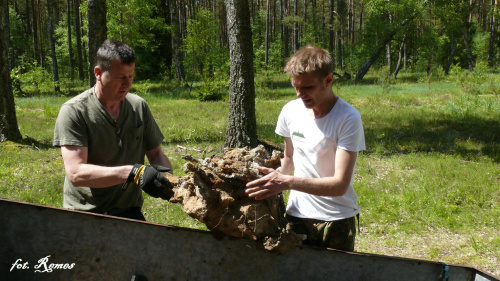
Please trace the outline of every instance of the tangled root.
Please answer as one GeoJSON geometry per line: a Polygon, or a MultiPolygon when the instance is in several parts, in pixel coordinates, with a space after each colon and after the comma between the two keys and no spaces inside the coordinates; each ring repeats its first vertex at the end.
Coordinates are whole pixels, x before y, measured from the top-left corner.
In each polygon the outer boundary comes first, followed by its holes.
{"type": "Polygon", "coordinates": [[[268,251],[282,254],[300,243],[300,239],[291,229],[284,216],[285,210],[283,198],[281,194],[262,200],[257,200],[248,197],[245,193],[246,183],[259,178],[263,176],[256,167],[261,166],[276,169],[281,165],[282,152],[273,151],[271,157],[262,145],[261,145],[251,150],[247,148],[225,150],[224,156],[214,156],[204,159],[194,159],[190,154],[183,157],[187,162],[184,166],[184,171],[190,173],[185,177],[175,177],[169,174],[165,174],[174,186],[174,195],[169,201],[182,204],[184,210],[187,214],[205,224],[212,232],[238,238],[244,238],[258,242],[258,248],[262,248],[268,251]]]}

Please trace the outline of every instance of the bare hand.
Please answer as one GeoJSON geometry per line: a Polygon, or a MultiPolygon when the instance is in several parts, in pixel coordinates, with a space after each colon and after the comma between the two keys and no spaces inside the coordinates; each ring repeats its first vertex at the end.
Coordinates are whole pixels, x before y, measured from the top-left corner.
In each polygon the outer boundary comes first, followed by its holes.
{"type": "Polygon", "coordinates": [[[246,188],[245,192],[249,197],[253,197],[257,200],[261,200],[270,197],[283,191],[284,190],[289,189],[286,180],[288,176],[282,174],[273,169],[265,167],[259,167],[258,170],[268,175],[253,181],[246,184],[246,188]]]}

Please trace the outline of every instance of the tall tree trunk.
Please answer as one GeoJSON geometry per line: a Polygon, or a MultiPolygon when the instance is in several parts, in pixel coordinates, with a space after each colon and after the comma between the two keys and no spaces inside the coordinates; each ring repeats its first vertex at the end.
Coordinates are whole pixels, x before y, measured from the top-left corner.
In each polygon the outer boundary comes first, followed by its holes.
{"type": "Polygon", "coordinates": [[[387,65],[389,69],[389,74],[392,73],[392,61],[391,50],[392,46],[391,41],[389,41],[386,46],[386,51],[387,65]]]}
{"type": "Polygon", "coordinates": [[[351,45],[354,45],[354,38],[355,28],[354,30],[355,24],[355,4],[354,0],[349,0],[348,5],[348,37],[347,41],[351,43],[351,45]]]}
{"type": "Polygon", "coordinates": [[[251,14],[252,22],[255,22],[255,4],[253,0],[249,2],[251,2],[251,14]]]}
{"type": "Polygon", "coordinates": [[[228,147],[241,147],[248,146],[252,148],[257,146],[258,142],[256,128],[255,105],[254,71],[253,66],[253,46],[247,42],[252,42],[252,34],[250,24],[248,0],[226,0],[228,28],[230,56],[231,65],[230,70],[229,97],[229,114],[225,144],[228,147]]]}
{"type": "Polygon", "coordinates": [[[338,18],[339,26],[337,30],[337,54],[338,68],[340,71],[344,71],[343,55],[344,45],[344,35],[349,33],[347,29],[346,31],[347,24],[346,26],[347,12],[347,5],[346,0],[337,0],[337,14],[338,18]]]}
{"type": "Polygon", "coordinates": [[[219,40],[220,48],[223,49],[227,46],[227,29],[226,18],[225,5],[220,5],[219,3],[217,10],[217,20],[219,23],[219,29],[218,36],[219,40]]]}
{"type": "MultiPolygon", "coordinates": [[[[313,0],[312,3],[311,14],[312,20],[312,24],[313,28],[316,28],[318,24],[318,19],[317,4],[316,0],[313,0]]],[[[314,32],[314,41],[317,42],[319,41],[319,37],[318,32],[314,32]]]]}
{"type": "Polygon", "coordinates": [[[98,49],[107,38],[107,32],[106,17],[107,13],[106,0],[88,0],[87,14],[88,18],[88,29],[87,27],[88,45],[89,68],[88,70],[90,87],[94,86],[95,82],[94,68],[96,64],[96,56],[98,49]]]}
{"type": "Polygon", "coordinates": [[[308,1],[310,0],[304,0],[304,23],[307,23],[308,19],[308,1]]]}
{"type": "Polygon", "coordinates": [[[294,14],[295,18],[294,23],[294,30],[293,35],[294,33],[293,40],[293,46],[294,54],[299,48],[299,27],[298,23],[296,19],[298,18],[298,0],[295,0],[294,3],[294,14]]]}
{"type": "Polygon", "coordinates": [[[402,61],[404,49],[404,47],[406,44],[406,35],[404,35],[402,42],[399,49],[399,53],[398,60],[395,70],[393,74],[394,78],[396,79],[399,72],[402,66],[402,61]]]}
{"type": "Polygon", "coordinates": [[[269,52],[269,30],[270,12],[270,5],[269,0],[267,0],[266,7],[266,21],[265,40],[265,70],[269,69],[268,68],[268,64],[269,58],[268,60],[269,52]]]}
{"type": "Polygon", "coordinates": [[[491,0],[491,4],[492,8],[491,7],[490,27],[490,40],[489,44],[488,61],[488,67],[493,68],[494,66],[494,55],[496,36],[496,22],[495,17],[496,11],[496,7],[498,3],[498,0],[491,0]]]}
{"type": "Polygon", "coordinates": [[[359,29],[358,33],[361,34],[362,34],[363,22],[364,5],[362,1],[361,3],[361,10],[359,14],[360,14],[359,25],[359,29]]]}
{"type": "Polygon", "coordinates": [[[55,49],[54,28],[55,28],[54,19],[55,15],[54,10],[54,0],[47,0],[48,15],[47,18],[47,33],[50,46],[50,50],[52,62],[53,78],[55,84],[54,87],[54,91],[56,92],[60,92],[59,81],[58,67],[56,54],[55,49]]]}
{"type": "Polygon", "coordinates": [[[43,31],[43,26],[42,14],[43,9],[41,0],[36,0],[37,10],[38,31],[39,31],[38,39],[38,48],[40,56],[40,60],[39,58],[41,68],[45,68],[46,67],[45,62],[45,58],[46,56],[44,47],[46,42],[44,42],[43,31]]]}
{"type": "MultiPolygon", "coordinates": [[[[88,59],[87,55],[88,51],[87,45],[85,41],[82,41],[82,49],[83,61],[84,63],[88,63],[88,59]]],[[[79,13],[80,25],[81,29],[80,29],[82,37],[86,35],[87,30],[83,28],[84,26],[83,21],[83,17],[81,12],[79,13]]]]}
{"type": "Polygon", "coordinates": [[[469,5],[468,22],[467,20],[463,21],[466,22],[471,23],[472,21],[473,10],[472,7],[474,3],[472,2],[475,0],[469,0],[469,5]]]}
{"type": "Polygon", "coordinates": [[[183,54],[181,48],[182,43],[181,26],[179,19],[180,9],[175,0],[170,3],[172,4],[170,12],[171,12],[172,39],[172,50],[173,52],[172,57],[174,65],[176,76],[178,80],[179,86],[184,79],[185,81],[185,74],[183,62],[183,54]]]}
{"type": "Polygon", "coordinates": [[[83,68],[82,51],[81,29],[80,22],[80,2],[79,0],[75,0],[74,7],[75,29],[76,40],[77,46],[77,63],[79,78],[82,81],[84,81],[84,72],[83,68]]]}
{"type": "Polygon", "coordinates": [[[36,13],[37,8],[35,5],[35,0],[31,0],[32,10],[32,23],[33,49],[34,55],[36,62],[37,60],[38,65],[40,65],[40,56],[38,46],[38,34],[37,21],[37,11],[36,13]]]}
{"type": "Polygon", "coordinates": [[[29,0],[25,0],[25,13],[26,27],[27,25],[26,31],[29,36],[32,36],[31,22],[30,7],[30,2],[29,0]]]}
{"type": "Polygon", "coordinates": [[[68,42],[69,59],[70,69],[70,78],[72,81],[74,77],[73,68],[73,56],[72,45],[71,26],[71,0],[67,0],[67,22],[68,42]]]}
{"type": "Polygon", "coordinates": [[[386,46],[388,42],[392,39],[392,35],[391,38],[386,38],[383,42],[380,47],[378,47],[358,72],[356,75],[356,80],[361,80],[366,74],[373,64],[378,58],[380,55],[382,51],[386,46]]]}
{"type": "Polygon", "coordinates": [[[408,54],[407,50],[408,50],[407,46],[408,46],[407,42],[405,42],[403,50],[403,69],[405,69],[406,70],[408,62],[408,54]]]}
{"type": "Polygon", "coordinates": [[[432,65],[434,58],[434,51],[432,50],[429,57],[426,71],[427,75],[430,75],[432,67],[432,65]]]}
{"type": "Polygon", "coordinates": [[[289,30],[287,25],[283,23],[285,17],[286,18],[288,15],[288,0],[284,0],[283,3],[283,18],[282,22],[283,30],[283,41],[284,51],[283,55],[284,57],[283,62],[284,64],[286,60],[289,56],[289,30]]]}
{"type": "Polygon", "coordinates": [[[17,141],[22,139],[22,135],[19,131],[16,114],[14,98],[12,88],[12,83],[10,75],[9,60],[8,54],[9,52],[10,32],[9,15],[9,9],[8,0],[0,0],[0,142],[7,140],[17,141]]]}
{"type": "Polygon", "coordinates": [[[470,71],[474,71],[474,63],[471,44],[471,39],[469,27],[469,23],[465,22],[463,24],[463,30],[462,28],[463,34],[464,44],[466,48],[466,50],[468,61],[469,69],[470,71]]]}
{"type": "Polygon", "coordinates": [[[342,36],[342,32],[339,28],[336,33],[337,33],[336,38],[337,38],[337,42],[336,46],[337,50],[337,66],[340,71],[344,71],[343,56],[343,49],[342,36]]]}
{"type": "Polygon", "coordinates": [[[274,40],[277,32],[277,6],[276,1],[272,1],[271,3],[272,7],[272,13],[271,36],[272,39],[270,40],[274,40]]]}
{"type": "Polygon", "coordinates": [[[329,31],[329,50],[331,54],[335,54],[334,45],[334,37],[335,37],[333,25],[334,21],[334,0],[330,0],[329,3],[329,16],[330,14],[329,23],[330,24],[329,31]]]}
{"type": "MultiPolygon", "coordinates": [[[[391,40],[387,43],[386,48],[387,65],[389,69],[389,75],[393,74],[392,73],[392,55],[391,51],[392,47],[391,40]]],[[[392,16],[389,12],[388,16],[388,20],[389,24],[392,24],[392,16]]]]}
{"type": "Polygon", "coordinates": [[[449,55],[448,60],[445,66],[444,70],[446,75],[450,74],[449,73],[450,68],[453,62],[454,53],[456,49],[456,47],[458,43],[458,37],[454,37],[451,47],[451,49],[449,55]]]}
{"type": "MultiPolygon", "coordinates": [[[[172,56],[173,52],[172,47],[172,36],[171,32],[168,32],[165,37],[160,39],[161,43],[161,47],[163,50],[159,52],[164,58],[165,65],[169,74],[170,72],[173,61],[173,57],[172,56]]],[[[160,10],[161,16],[165,25],[170,25],[171,21],[171,15],[170,11],[171,9],[171,5],[169,0],[164,0],[160,2],[160,10]]],[[[216,11],[214,11],[214,16],[217,16],[216,11]]],[[[162,37],[163,33],[159,35],[162,37]]]]}

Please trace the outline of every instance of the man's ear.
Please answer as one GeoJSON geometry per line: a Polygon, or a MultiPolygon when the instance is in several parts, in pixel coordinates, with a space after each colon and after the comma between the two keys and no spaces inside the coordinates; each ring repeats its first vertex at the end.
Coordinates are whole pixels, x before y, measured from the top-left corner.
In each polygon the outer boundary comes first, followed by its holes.
{"type": "Polygon", "coordinates": [[[102,70],[99,66],[95,66],[94,68],[94,72],[96,80],[99,80],[99,82],[102,74],[102,70]]]}
{"type": "Polygon", "coordinates": [[[325,78],[325,85],[326,87],[330,87],[333,81],[333,73],[329,73],[325,78]]]}

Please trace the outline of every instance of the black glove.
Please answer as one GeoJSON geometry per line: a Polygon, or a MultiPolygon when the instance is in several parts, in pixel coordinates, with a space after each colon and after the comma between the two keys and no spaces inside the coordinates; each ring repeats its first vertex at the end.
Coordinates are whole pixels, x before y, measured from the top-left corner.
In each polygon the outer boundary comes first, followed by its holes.
{"type": "Polygon", "coordinates": [[[143,191],[147,193],[151,196],[157,198],[159,197],[165,200],[169,200],[173,195],[173,190],[172,192],[173,185],[169,181],[169,180],[162,175],[161,172],[170,172],[170,169],[162,166],[152,165],[135,164],[130,173],[126,182],[133,182],[139,186],[143,191]]]}

